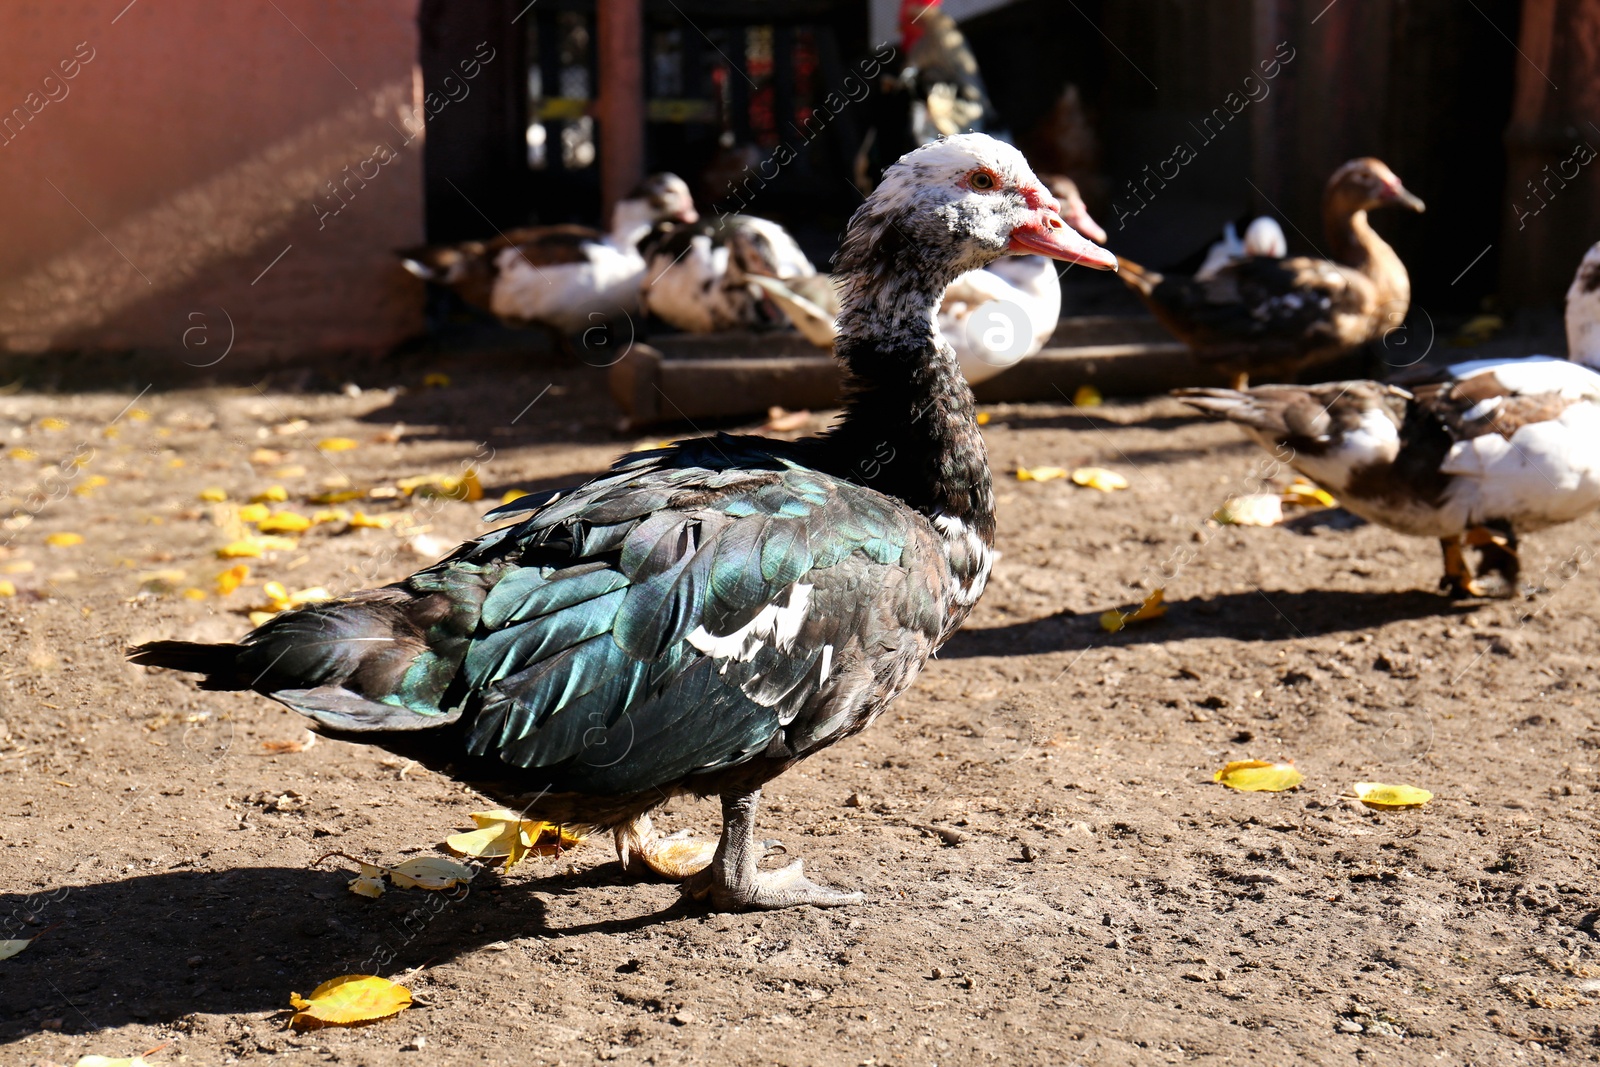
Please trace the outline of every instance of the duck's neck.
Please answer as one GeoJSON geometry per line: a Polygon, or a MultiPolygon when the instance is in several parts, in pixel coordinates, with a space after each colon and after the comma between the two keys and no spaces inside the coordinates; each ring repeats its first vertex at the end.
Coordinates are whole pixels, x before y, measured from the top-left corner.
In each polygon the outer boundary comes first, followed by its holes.
{"type": "Polygon", "coordinates": [[[645,199],[626,199],[617,202],[613,209],[611,228],[608,236],[609,242],[621,250],[632,250],[652,226],[652,208],[645,199]]]}
{"type": "Polygon", "coordinates": [[[977,424],[974,398],[950,346],[939,334],[933,314],[950,279],[949,271],[930,266],[922,270],[897,269],[847,275],[836,350],[851,374],[843,418],[822,441],[831,465],[840,474],[899,499],[932,518],[954,519],[992,545],[994,532],[994,497],[986,450],[977,424]]]}
{"type": "Polygon", "coordinates": [[[1325,208],[1324,221],[1328,239],[1332,244],[1331,254],[1335,261],[1360,271],[1372,280],[1378,290],[1381,306],[1399,304],[1402,318],[1410,295],[1409,276],[1401,259],[1370,225],[1366,210],[1342,210],[1331,204],[1325,208]]]}

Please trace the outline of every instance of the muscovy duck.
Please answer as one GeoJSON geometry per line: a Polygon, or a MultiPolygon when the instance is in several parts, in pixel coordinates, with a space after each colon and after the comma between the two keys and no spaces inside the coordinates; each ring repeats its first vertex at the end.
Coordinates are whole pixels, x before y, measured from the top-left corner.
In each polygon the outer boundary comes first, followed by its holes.
{"type": "Polygon", "coordinates": [[[689,334],[767,328],[783,323],[782,315],[770,304],[762,290],[749,284],[752,273],[784,279],[815,276],[818,272],[793,237],[778,223],[751,216],[731,214],[691,225],[668,220],[656,224],[639,244],[645,265],[640,284],[640,298],[646,313],[689,334]]]}
{"type": "Polygon", "coordinates": [[[1290,465],[1334,494],[1344,507],[1363,518],[1406,534],[1440,539],[1446,568],[1440,587],[1457,597],[1488,595],[1492,590],[1478,579],[1498,572],[1505,596],[1517,591],[1517,534],[1570,521],[1600,507],[1600,374],[1560,359],[1535,358],[1475,361],[1439,369],[1432,379],[1406,388],[1367,380],[1310,386],[1265,385],[1247,390],[1183,389],[1175,394],[1194,407],[1238,424],[1251,438],[1281,457],[1288,448],[1290,465]],[[1463,545],[1479,548],[1482,558],[1477,576],[1465,560],[1463,545]]]}
{"type": "Polygon", "coordinates": [[[1600,243],[1596,243],[1586,253],[1566,294],[1565,321],[1568,346],[1568,360],[1593,368],[1600,369],[1600,243]]]}
{"type": "Polygon", "coordinates": [[[615,205],[609,234],[575,224],[518,228],[490,240],[420,248],[399,253],[406,269],[418,277],[453,289],[468,304],[490,312],[509,326],[544,325],[566,339],[595,325],[598,321],[638,312],[639,286],[646,266],[637,246],[653,224],[666,220],[692,224],[698,218],[688,186],[676,175],[664,173],[649,177],[626,198],[615,205]]]}
{"type": "Polygon", "coordinates": [[[280,614],[231,645],[158,640],[130,650],[132,662],[204,674],[203,688],[260,692],[309,717],[328,736],[378,745],[458,779],[535,819],[613,831],[626,865],[688,880],[688,891],[722,909],[848,904],[863,898],[809,882],[797,860],[779,871],[761,871],[753,824],[761,787],[795,762],[869,725],[963,621],[983,591],[993,557],[994,497],[973,398],[932,318],[940,295],[953,278],[1007,253],[1032,253],[1114,270],[1115,258],[1068,227],[1019,152],[982,134],[938,141],[909,153],[853,216],[835,262],[846,289],[837,350],[854,383],[843,416],[826,434],[793,442],[721,435],[624,456],[607,474],[573,490],[522,498],[490,514],[531,513],[399,583],[280,614]],[[655,836],[647,813],[680,791],[721,797],[724,822],[716,850],[655,836]]]}
{"type": "Polygon", "coordinates": [[[1200,359],[1226,367],[1241,387],[1250,374],[1286,377],[1304,368],[1330,360],[1380,338],[1403,322],[1410,303],[1409,276],[1397,253],[1369,226],[1367,211],[1395,204],[1420,213],[1425,206],[1382,161],[1368,157],[1348,161],[1331,175],[1324,194],[1323,217],[1333,259],[1252,257],[1223,268],[1208,280],[1165,276],[1119,256],[1122,278],[1176,337],[1191,347],[1200,359]]]}
{"type": "MultiPolygon", "coordinates": [[[[978,384],[1041,350],[1059,325],[1061,303],[1059,275],[1049,259],[1039,256],[1004,257],[979,270],[964,273],[948,286],[939,305],[938,322],[942,335],[950,342],[969,384],[978,384]]],[[[760,287],[806,338],[820,347],[833,346],[839,303],[836,289],[826,277],[774,279],[757,270],[749,280],[760,287]]],[[[1061,215],[1070,226],[1092,241],[1105,242],[1105,232],[1091,217],[1074,181],[1056,174],[1043,179],[1059,202],[1061,215]]]]}
{"type": "Polygon", "coordinates": [[[1259,216],[1248,224],[1244,237],[1240,238],[1232,221],[1225,224],[1222,238],[1210,246],[1203,262],[1194,275],[1195,281],[1205,281],[1213,277],[1222,269],[1236,262],[1252,257],[1282,259],[1287,256],[1287,243],[1286,236],[1277,221],[1269,216],[1259,216]]]}

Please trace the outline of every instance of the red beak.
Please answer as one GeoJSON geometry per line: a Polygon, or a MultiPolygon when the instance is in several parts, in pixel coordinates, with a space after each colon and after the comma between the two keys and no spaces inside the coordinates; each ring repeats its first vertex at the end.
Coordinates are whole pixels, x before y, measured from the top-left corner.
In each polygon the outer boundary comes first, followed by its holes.
{"type": "Polygon", "coordinates": [[[1114,254],[1085,238],[1065,222],[1059,212],[1048,206],[1042,206],[1032,211],[1026,220],[1013,229],[1007,251],[1020,254],[1039,254],[1054,259],[1099,269],[1117,270],[1117,260],[1114,254]]]}
{"type": "Polygon", "coordinates": [[[1064,209],[1062,215],[1064,220],[1074,229],[1084,236],[1097,243],[1104,244],[1107,239],[1106,231],[1089,215],[1086,208],[1079,204],[1064,209]]]}

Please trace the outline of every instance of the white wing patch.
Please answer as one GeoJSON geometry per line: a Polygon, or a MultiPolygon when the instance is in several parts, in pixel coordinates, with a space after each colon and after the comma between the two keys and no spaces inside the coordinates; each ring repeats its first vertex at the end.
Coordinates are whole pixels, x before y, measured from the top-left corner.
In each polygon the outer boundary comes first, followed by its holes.
{"type": "MultiPolygon", "coordinates": [[[[784,651],[791,648],[805,620],[813,585],[797,583],[789,587],[787,603],[781,605],[776,601],[765,606],[746,624],[730,634],[719,636],[710,634],[702,624],[687,636],[690,645],[715,659],[725,659],[748,663],[767,642],[784,651]]],[[[827,647],[824,664],[831,661],[831,646],[827,647]]]]}
{"type": "Polygon", "coordinates": [[[971,607],[983,593],[995,559],[995,553],[978,534],[957,517],[942,514],[932,517],[933,524],[943,538],[948,563],[956,553],[955,548],[960,545],[960,552],[975,565],[970,572],[957,572],[958,578],[970,578],[964,586],[958,584],[952,593],[952,600],[958,605],[971,607]]]}

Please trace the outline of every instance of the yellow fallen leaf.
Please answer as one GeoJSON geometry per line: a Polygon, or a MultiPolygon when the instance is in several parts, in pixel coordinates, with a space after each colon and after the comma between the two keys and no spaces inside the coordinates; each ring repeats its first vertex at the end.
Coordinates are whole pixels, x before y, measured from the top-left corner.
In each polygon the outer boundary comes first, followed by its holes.
{"type": "Polygon", "coordinates": [[[471,502],[481,500],[483,492],[476,470],[469,467],[459,476],[431,474],[402,479],[396,483],[399,489],[409,494],[431,497],[440,497],[471,502]]]}
{"type": "Polygon", "coordinates": [[[1326,491],[1304,480],[1298,479],[1284,490],[1282,496],[1283,502],[1308,507],[1338,507],[1336,498],[1326,491]]]}
{"type": "Polygon", "coordinates": [[[368,495],[365,490],[351,490],[347,489],[323,492],[310,497],[310,502],[314,504],[323,505],[337,504],[364,498],[368,495]]]}
{"type": "Polygon", "coordinates": [[[312,524],[312,519],[294,512],[280,511],[259,520],[256,527],[263,533],[298,533],[310,528],[312,524]]]}
{"type": "Polygon", "coordinates": [[[270,465],[280,463],[285,459],[285,454],[280,451],[263,447],[255,449],[249,457],[249,462],[255,465],[270,465]]]}
{"type": "Polygon", "coordinates": [[[1099,467],[1082,467],[1071,471],[1071,479],[1075,484],[1107,492],[1129,488],[1129,482],[1121,475],[1108,469],[1099,467]]]}
{"type": "Polygon", "coordinates": [[[31,573],[35,570],[34,562],[27,560],[16,560],[0,564],[0,573],[11,574],[24,574],[31,573]]]}
{"type": "Polygon", "coordinates": [[[237,564],[220,573],[215,579],[214,586],[216,593],[220,596],[226,596],[235,592],[250,575],[250,567],[245,564],[237,564]]]}
{"type": "Polygon", "coordinates": [[[67,429],[70,424],[67,420],[55,417],[46,417],[40,419],[37,424],[37,428],[51,432],[58,432],[67,429]]]}
{"type": "Polygon", "coordinates": [[[387,870],[389,877],[397,887],[433,890],[445,890],[470,882],[476,873],[473,869],[445,857],[429,856],[415,858],[403,862],[387,870]]]}
{"type": "Polygon", "coordinates": [[[524,490],[518,489],[506,490],[500,501],[501,505],[507,504],[531,494],[524,490]]]}
{"type": "Polygon", "coordinates": [[[171,469],[178,469],[186,466],[186,460],[176,457],[168,459],[167,466],[171,469]]]}
{"type": "Polygon", "coordinates": [[[296,993],[291,993],[290,1003],[297,1013],[289,1020],[292,1027],[306,1029],[329,1025],[346,1026],[394,1015],[408,1007],[412,1001],[409,989],[378,976],[346,975],[326,982],[316,988],[308,998],[302,998],[296,993]]]}
{"type": "Polygon", "coordinates": [[[240,505],[237,509],[237,516],[239,521],[247,523],[258,523],[266,519],[271,513],[270,509],[264,504],[258,503],[240,505]]]}
{"type": "Polygon", "coordinates": [[[1213,519],[1220,524],[1262,527],[1276,526],[1283,521],[1282,500],[1278,495],[1269,493],[1230,498],[1213,515],[1213,519]]]}
{"type": "Polygon", "coordinates": [[[133,421],[149,421],[152,417],[151,413],[144,409],[138,408],[134,408],[127,413],[127,417],[133,421]]]}
{"type": "Polygon", "coordinates": [[[428,388],[441,388],[451,386],[451,379],[449,375],[443,373],[435,372],[424,375],[423,385],[428,388]]]}
{"type": "Polygon", "coordinates": [[[297,463],[274,468],[270,473],[272,477],[277,478],[288,479],[301,477],[307,475],[307,468],[297,463]]]}
{"type": "Polygon", "coordinates": [[[360,443],[350,437],[329,437],[321,440],[316,444],[318,449],[325,452],[342,452],[356,449],[360,443]]]}
{"type": "Polygon", "coordinates": [[[381,529],[388,528],[394,521],[394,516],[368,516],[365,512],[357,510],[349,519],[349,527],[354,528],[372,528],[381,529]]]}
{"type": "Polygon", "coordinates": [[[991,418],[990,414],[986,412],[979,412],[976,416],[976,421],[979,426],[986,425],[990,422],[991,418]]]}
{"type": "Polygon", "coordinates": [[[85,538],[80,534],[71,532],[59,532],[49,535],[46,539],[46,543],[52,547],[70,547],[82,544],[85,538]]]}
{"type": "Polygon", "coordinates": [[[1295,788],[1304,781],[1304,775],[1296,769],[1291,761],[1276,763],[1257,760],[1231,761],[1215,773],[1213,780],[1240,791],[1265,791],[1276,792],[1295,788]]]}
{"type": "Polygon", "coordinates": [[[69,462],[72,467],[80,469],[87,467],[92,461],[94,457],[92,449],[90,452],[73,456],[69,462]]]}
{"type": "Polygon", "coordinates": [[[481,859],[505,858],[505,870],[513,867],[529,852],[552,856],[583,843],[584,835],[543,821],[524,819],[509,810],[498,809],[493,811],[475,812],[470,815],[478,829],[448,837],[445,845],[459,854],[481,859]]]}
{"type": "Polygon", "coordinates": [[[181,595],[186,599],[194,601],[201,601],[207,599],[207,593],[203,590],[194,587],[190,587],[184,589],[181,595]]]}
{"type": "Polygon", "coordinates": [[[345,509],[320,509],[311,515],[311,523],[316,524],[321,524],[335,522],[347,522],[351,516],[345,509]]]}
{"type": "Polygon", "coordinates": [[[1073,396],[1073,405],[1081,407],[1090,407],[1103,405],[1103,395],[1092,385],[1085,384],[1079,386],[1073,396]]]}
{"type": "Polygon", "coordinates": [[[361,863],[361,873],[347,884],[351,892],[365,897],[374,898],[382,896],[387,889],[383,880],[384,869],[370,864],[361,863]]]}
{"type": "Polygon", "coordinates": [[[17,592],[15,584],[9,580],[4,579],[0,579],[0,597],[14,597],[17,592]]]}
{"type": "Polygon", "coordinates": [[[119,436],[121,431],[121,427],[114,425],[108,425],[101,430],[101,434],[104,438],[113,439],[119,436]]]}
{"type": "Polygon", "coordinates": [[[237,558],[261,558],[269,551],[293,551],[299,544],[294,539],[278,536],[246,537],[217,549],[218,558],[228,559],[237,558]]]}
{"type": "Polygon", "coordinates": [[[1069,472],[1064,468],[1053,466],[1045,466],[1033,468],[1020,468],[1015,472],[1017,480],[1042,482],[1067,477],[1069,472]]]}
{"type": "Polygon", "coordinates": [[[76,1061],[73,1067],[153,1067],[148,1061],[139,1056],[128,1058],[112,1058],[96,1055],[86,1055],[76,1061]]]}
{"type": "Polygon", "coordinates": [[[216,503],[225,502],[228,498],[226,491],[220,488],[204,488],[199,494],[199,499],[206,502],[216,503]]]}
{"type": "Polygon", "coordinates": [[[261,610],[275,613],[299,607],[305,604],[323,601],[331,599],[331,595],[324,587],[313,587],[290,594],[281,582],[269,581],[263,585],[262,590],[268,602],[261,610]]]}
{"type": "Polygon", "coordinates": [[[24,461],[32,461],[38,459],[38,453],[31,449],[24,447],[17,447],[11,449],[8,453],[9,457],[15,460],[24,461]]]}
{"type": "Polygon", "coordinates": [[[1167,607],[1164,603],[1164,588],[1158,588],[1148,595],[1138,608],[1126,612],[1118,609],[1113,609],[1102,614],[1099,621],[1102,629],[1112,633],[1118,632],[1131,622],[1140,622],[1162,617],[1166,614],[1167,607]]]}
{"type": "Polygon", "coordinates": [[[272,611],[249,611],[248,618],[253,627],[259,627],[277,616],[278,612],[272,611]]]}
{"type": "Polygon", "coordinates": [[[90,475],[72,489],[73,494],[86,497],[91,494],[93,490],[109,483],[109,479],[102,475],[90,475]]]}
{"type": "Polygon", "coordinates": [[[1375,809],[1384,810],[1420,807],[1433,799],[1433,794],[1427,790],[1409,785],[1394,785],[1370,782],[1356,782],[1353,788],[1355,796],[1364,804],[1375,809]]]}
{"type": "Polygon", "coordinates": [[[287,501],[288,497],[287,490],[281,485],[273,485],[253,495],[250,499],[252,503],[279,503],[287,501]]]}

